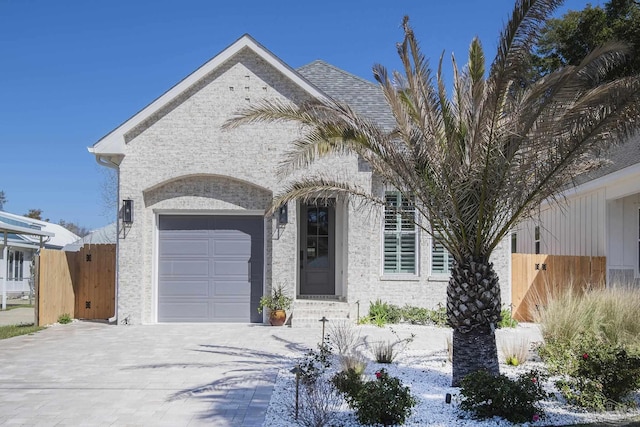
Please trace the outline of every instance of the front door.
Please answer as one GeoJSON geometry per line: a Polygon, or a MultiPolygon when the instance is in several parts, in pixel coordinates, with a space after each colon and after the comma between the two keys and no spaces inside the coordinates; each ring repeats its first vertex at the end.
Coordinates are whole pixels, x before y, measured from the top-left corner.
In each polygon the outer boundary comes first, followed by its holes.
{"type": "Polygon", "coordinates": [[[330,200],[325,204],[321,203],[315,204],[301,204],[300,243],[300,295],[335,295],[335,204],[330,200]]]}

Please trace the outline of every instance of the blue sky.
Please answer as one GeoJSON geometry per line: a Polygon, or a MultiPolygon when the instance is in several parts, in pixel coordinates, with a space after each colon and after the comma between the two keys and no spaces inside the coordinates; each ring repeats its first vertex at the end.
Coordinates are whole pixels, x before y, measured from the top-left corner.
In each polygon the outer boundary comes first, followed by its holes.
{"type": "MultiPolygon", "coordinates": [[[[395,46],[402,36],[400,25],[403,16],[408,14],[423,49],[435,66],[442,51],[455,53],[459,63],[464,63],[469,42],[476,34],[482,41],[489,59],[493,58],[497,37],[513,7],[513,0],[451,0],[447,1],[411,0],[326,0],[313,2],[302,0],[273,1],[259,0],[232,1],[194,0],[171,1],[101,0],[0,0],[0,186],[8,200],[4,210],[21,215],[33,208],[42,209],[44,217],[56,222],[64,219],[92,229],[107,224],[116,214],[105,210],[103,192],[104,173],[86,149],[245,33],[250,34],[294,69],[319,58],[352,73],[371,80],[371,66],[378,62],[394,70],[399,67],[395,46]]],[[[586,0],[567,0],[561,11],[585,8],[586,0]]],[[[593,5],[604,3],[594,0],[593,5]]]]}

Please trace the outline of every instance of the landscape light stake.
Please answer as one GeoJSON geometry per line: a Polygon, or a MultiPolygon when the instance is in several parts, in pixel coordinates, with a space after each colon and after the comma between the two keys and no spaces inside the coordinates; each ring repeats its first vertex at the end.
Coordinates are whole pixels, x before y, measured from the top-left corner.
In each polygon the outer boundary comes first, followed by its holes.
{"type": "Polygon", "coordinates": [[[299,405],[299,385],[300,375],[302,371],[299,365],[296,365],[290,372],[295,374],[296,376],[296,383],[295,404],[295,417],[296,421],[298,419],[299,405]]]}
{"type": "Polygon", "coordinates": [[[322,319],[318,320],[322,322],[322,345],[324,345],[325,339],[325,325],[327,321],[330,321],[324,316],[323,315],[322,319]]]}

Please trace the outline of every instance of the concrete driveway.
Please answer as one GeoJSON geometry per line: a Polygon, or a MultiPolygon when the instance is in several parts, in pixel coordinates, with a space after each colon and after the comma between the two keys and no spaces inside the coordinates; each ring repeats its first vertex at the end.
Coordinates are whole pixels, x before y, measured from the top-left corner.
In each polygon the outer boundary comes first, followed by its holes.
{"type": "MultiPolygon", "coordinates": [[[[76,322],[66,325],[54,325],[34,335],[17,337],[0,341],[0,425],[57,426],[262,426],[278,370],[293,366],[293,357],[298,357],[321,341],[321,327],[307,329],[241,324],[166,324],[139,326],[114,326],[100,323],[76,322]]],[[[428,327],[405,329],[401,326],[394,326],[401,338],[417,333],[410,349],[444,350],[449,329],[428,327]]],[[[395,340],[388,329],[366,326],[358,329],[361,336],[373,340],[395,340]]],[[[540,335],[536,326],[518,331],[535,341],[540,335]]],[[[517,332],[505,330],[501,334],[511,335],[517,332]]]]}
{"type": "Polygon", "coordinates": [[[321,340],[320,328],[311,330],[235,324],[120,326],[87,322],[75,322],[68,325],[55,325],[34,335],[17,337],[0,341],[0,425],[59,426],[151,425],[156,426],[261,426],[271,397],[272,385],[279,369],[291,363],[287,355],[300,354],[321,340]]]}

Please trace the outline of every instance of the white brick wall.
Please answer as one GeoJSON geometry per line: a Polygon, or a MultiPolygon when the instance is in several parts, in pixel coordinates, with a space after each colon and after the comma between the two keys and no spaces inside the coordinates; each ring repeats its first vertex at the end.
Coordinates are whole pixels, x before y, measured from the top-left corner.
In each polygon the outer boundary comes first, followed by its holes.
{"type": "MultiPolygon", "coordinates": [[[[120,323],[126,318],[130,323],[151,323],[155,321],[155,299],[156,217],[158,213],[220,213],[232,211],[265,211],[272,197],[283,187],[283,177],[276,175],[276,168],[292,141],[301,133],[298,125],[278,123],[247,125],[231,130],[221,130],[222,124],[240,109],[265,98],[287,99],[296,102],[306,98],[305,93],[256,55],[247,50],[243,50],[166,107],[126,136],[125,156],[120,167],[120,197],[134,199],[134,223],[120,240],[118,267],[119,271],[118,315],[120,323]]],[[[372,212],[357,210],[350,203],[346,220],[347,233],[338,233],[344,240],[346,259],[344,266],[344,293],[352,307],[359,299],[361,311],[377,298],[400,305],[408,304],[432,307],[445,299],[447,282],[428,279],[428,238],[422,235],[421,275],[417,280],[403,281],[382,280],[380,263],[381,241],[381,221],[372,212]]],[[[288,285],[293,297],[297,272],[297,210],[294,202],[289,205],[289,224],[279,228],[271,218],[266,219],[265,280],[268,291],[274,282],[288,285]]],[[[328,159],[318,164],[314,170],[321,170],[328,165],[342,177],[367,188],[372,186],[370,172],[359,172],[357,158],[328,159]]]]}

